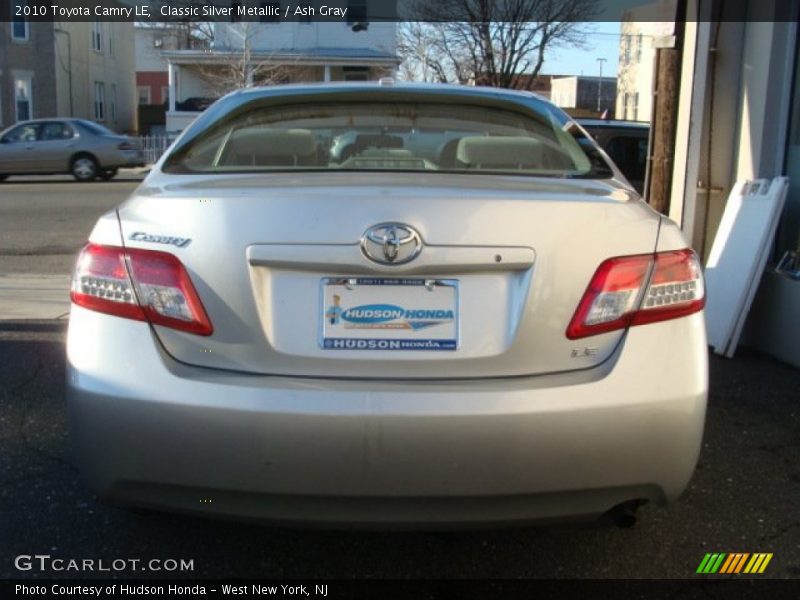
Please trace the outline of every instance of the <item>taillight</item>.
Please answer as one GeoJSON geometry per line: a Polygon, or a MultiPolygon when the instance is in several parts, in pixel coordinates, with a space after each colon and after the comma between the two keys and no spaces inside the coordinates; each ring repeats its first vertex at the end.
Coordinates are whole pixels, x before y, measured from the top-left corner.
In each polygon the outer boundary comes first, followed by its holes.
{"type": "Polygon", "coordinates": [[[211,335],[213,328],[186,270],[176,256],[163,252],[98,245],[89,243],[81,251],[74,273],[71,290],[71,300],[77,305],[93,310],[122,317],[148,321],[152,323],[201,335],[211,335]]]}
{"type": "Polygon", "coordinates": [[[135,150],[137,149],[136,145],[130,142],[122,142],[118,145],[118,149],[121,150],[126,151],[131,150],[135,150]]]}
{"type": "Polygon", "coordinates": [[[683,316],[702,310],[705,302],[705,296],[701,266],[694,252],[689,249],[676,251],[611,258],[603,262],[596,271],[567,329],[566,335],[571,340],[632,326],[666,320],[683,316]]]}

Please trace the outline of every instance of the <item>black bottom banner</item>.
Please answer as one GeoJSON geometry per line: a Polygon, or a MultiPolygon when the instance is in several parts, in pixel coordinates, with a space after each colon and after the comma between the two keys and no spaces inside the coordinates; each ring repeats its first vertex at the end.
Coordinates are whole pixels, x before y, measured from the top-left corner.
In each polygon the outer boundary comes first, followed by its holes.
{"type": "Polygon", "coordinates": [[[573,598],[626,600],[660,598],[682,599],[699,598],[726,600],[740,598],[768,598],[774,600],[800,597],[800,581],[743,579],[735,580],[556,580],[534,579],[502,580],[266,580],[68,580],[4,580],[0,586],[0,599],[39,598],[66,599],[80,598],[123,599],[144,598],[199,599],[216,599],[234,597],[265,598],[364,599],[389,599],[398,598],[420,600],[446,598],[471,599],[514,599],[573,598]]]}

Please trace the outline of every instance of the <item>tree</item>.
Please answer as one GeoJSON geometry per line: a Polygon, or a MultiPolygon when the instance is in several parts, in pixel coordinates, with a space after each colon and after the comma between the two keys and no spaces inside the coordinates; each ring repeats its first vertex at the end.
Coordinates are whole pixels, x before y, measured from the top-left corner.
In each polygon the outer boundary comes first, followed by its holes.
{"type": "Polygon", "coordinates": [[[218,33],[214,40],[214,52],[208,55],[214,59],[199,63],[191,68],[205,83],[212,92],[222,95],[236,89],[258,85],[266,85],[283,82],[287,79],[291,65],[289,60],[278,60],[275,56],[254,52],[253,47],[254,37],[259,33],[259,23],[247,21],[225,24],[224,32],[218,33]]]}
{"type": "Polygon", "coordinates": [[[406,15],[411,21],[400,26],[399,51],[404,60],[403,75],[426,81],[473,83],[497,87],[531,89],[544,61],[546,52],[558,46],[583,46],[586,32],[582,23],[599,15],[596,0],[439,0],[435,1],[413,0],[410,14],[406,15]]]}

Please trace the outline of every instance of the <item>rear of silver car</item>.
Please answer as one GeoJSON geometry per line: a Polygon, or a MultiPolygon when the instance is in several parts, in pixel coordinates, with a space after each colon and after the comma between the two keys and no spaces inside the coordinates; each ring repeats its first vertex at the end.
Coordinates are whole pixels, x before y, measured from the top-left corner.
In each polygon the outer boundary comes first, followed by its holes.
{"type": "Polygon", "coordinates": [[[478,136],[468,130],[475,115],[495,114],[490,127],[513,127],[500,111],[549,115],[563,132],[570,124],[556,109],[528,96],[455,88],[378,89],[349,86],[248,92],[224,99],[187,132],[126,204],[98,221],[76,269],[67,349],[69,410],[82,468],[94,488],[110,499],[153,507],[286,521],[408,525],[522,521],[597,515],[630,500],[672,501],[685,488],[696,464],[703,429],[707,383],[702,276],[677,227],[644,206],[616,171],[599,178],[541,162],[548,150],[518,134],[478,136]],[[333,158],[319,151],[323,143],[335,146],[336,105],[358,113],[345,121],[366,123],[354,148],[333,158]],[[440,154],[431,156],[413,141],[442,106],[453,116],[463,104],[463,122],[448,121],[440,154]],[[228,115],[279,114],[284,125],[228,127],[214,143],[215,126],[228,115]],[[379,104],[413,106],[416,129],[400,126],[410,113],[403,108],[381,118],[383,130],[372,130],[379,104]],[[326,130],[314,129],[312,115],[327,114],[326,130]]]}

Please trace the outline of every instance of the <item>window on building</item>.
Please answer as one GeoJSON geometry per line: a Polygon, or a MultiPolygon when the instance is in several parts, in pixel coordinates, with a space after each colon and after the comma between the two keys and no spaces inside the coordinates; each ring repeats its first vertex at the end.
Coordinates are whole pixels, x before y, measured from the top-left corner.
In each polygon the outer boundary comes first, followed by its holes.
{"type": "Polygon", "coordinates": [[[12,4],[11,5],[11,35],[13,40],[20,41],[25,41],[29,40],[30,32],[30,25],[26,17],[16,15],[16,6],[19,5],[23,7],[27,5],[27,0],[21,0],[12,4]]]}
{"type": "Polygon", "coordinates": [[[110,117],[112,121],[116,121],[117,116],[116,112],[117,94],[117,89],[116,84],[111,84],[110,111],[110,117]]]}
{"type": "Polygon", "coordinates": [[[363,22],[367,21],[367,0],[347,0],[347,24],[351,25],[355,23],[363,22]]]}
{"type": "Polygon", "coordinates": [[[105,121],[105,88],[103,82],[95,82],[94,87],[94,118],[98,121],[105,121]]]}
{"type": "Polygon", "coordinates": [[[108,35],[109,55],[113,57],[115,54],[115,42],[114,44],[115,39],[113,34],[114,24],[113,22],[109,22],[108,29],[108,35]]]}
{"type": "Polygon", "coordinates": [[[632,119],[634,120],[638,120],[639,104],[639,92],[634,92],[633,96],[632,119]]]}
{"type": "Polygon", "coordinates": [[[622,64],[629,64],[631,60],[631,40],[629,34],[623,34],[622,47],[623,45],[622,60],[622,64]]]}
{"type": "Polygon", "coordinates": [[[137,96],[139,105],[146,105],[151,104],[151,91],[150,86],[137,86],[137,96]]]}
{"type": "Polygon", "coordinates": [[[169,100],[169,86],[162,86],[161,89],[161,99],[162,103],[164,103],[168,104],[169,100]]]}
{"type": "Polygon", "coordinates": [[[629,119],[629,113],[628,115],[629,105],[629,92],[624,92],[622,96],[622,119],[629,119]]]}
{"type": "Polygon", "coordinates": [[[641,33],[637,35],[636,42],[636,46],[635,59],[636,63],[641,63],[642,53],[643,36],[641,33]]]}
{"type": "Polygon", "coordinates": [[[268,2],[261,2],[260,7],[269,13],[259,17],[259,21],[263,23],[275,23],[279,22],[281,14],[281,3],[276,1],[272,1],[268,2]]]}
{"type": "Polygon", "coordinates": [[[94,21],[92,24],[91,34],[92,38],[92,49],[98,52],[102,52],[102,23],[98,21],[94,21]]]}
{"type": "Polygon", "coordinates": [[[17,6],[25,7],[28,3],[27,0],[20,0],[11,4],[11,38],[21,42],[26,41],[31,37],[30,24],[27,17],[17,16],[17,6]]]}
{"type": "Polygon", "coordinates": [[[369,67],[342,67],[344,79],[346,81],[367,81],[369,74],[369,67]]]}
{"type": "Polygon", "coordinates": [[[32,83],[31,77],[17,77],[14,82],[15,96],[15,116],[17,121],[23,121],[33,118],[32,83]]]}

